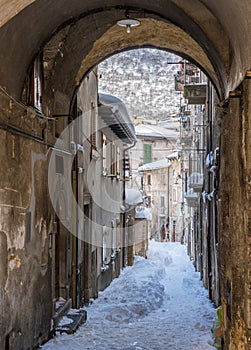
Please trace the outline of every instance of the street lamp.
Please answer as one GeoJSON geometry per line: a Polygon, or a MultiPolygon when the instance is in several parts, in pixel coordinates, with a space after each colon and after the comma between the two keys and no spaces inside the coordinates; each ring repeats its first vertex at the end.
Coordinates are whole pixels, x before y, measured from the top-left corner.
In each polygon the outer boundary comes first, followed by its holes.
{"type": "Polygon", "coordinates": [[[134,27],[138,26],[142,23],[139,20],[135,19],[133,19],[129,18],[129,12],[128,9],[125,13],[125,19],[120,19],[122,20],[117,21],[117,25],[122,26],[120,27],[125,27],[128,34],[131,33],[131,28],[134,27]]]}

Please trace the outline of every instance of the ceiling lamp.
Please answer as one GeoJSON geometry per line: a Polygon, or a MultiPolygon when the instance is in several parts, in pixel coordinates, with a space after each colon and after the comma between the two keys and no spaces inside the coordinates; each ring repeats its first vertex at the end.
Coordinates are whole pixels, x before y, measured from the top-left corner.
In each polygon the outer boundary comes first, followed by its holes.
{"type": "Polygon", "coordinates": [[[126,11],[125,16],[127,18],[117,21],[117,25],[122,26],[120,27],[124,27],[126,28],[126,32],[129,33],[131,32],[131,28],[134,27],[138,26],[142,23],[141,22],[135,19],[133,19],[129,18],[129,14],[128,11],[126,11]]]}

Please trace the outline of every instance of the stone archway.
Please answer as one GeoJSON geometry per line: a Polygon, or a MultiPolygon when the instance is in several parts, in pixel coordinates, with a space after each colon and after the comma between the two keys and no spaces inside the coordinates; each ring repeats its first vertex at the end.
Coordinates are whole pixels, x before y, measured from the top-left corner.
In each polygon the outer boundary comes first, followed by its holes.
{"type": "MultiPolygon", "coordinates": [[[[81,78],[86,63],[86,57],[92,52],[93,48],[99,50],[99,60],[115,51],[144,44],[152,44],[158,47],[169,49],[187,55],[205,69],[218,89],[222,99],[240,83],[249,67],[251,50],[248,38],[249,33],[248,22],[250,11],[247,0],[238,5],[233,1],[213,1],[205,5],[203,1],[195,0],[191,2],[172,0],[155,3],[151,1],[145,2],[143,6],[139,0],[132,0],[125,4],[120,1],[95,2],[74,0],[70,5],[66,0],[55,1],[24,1],[3,2],[0,20],[2,24],[0,31],[1,84],[12,96],[20,98],[26,74],[32,60],[45,44],[54,36],[54,49],[62,52],[64,56],[54,61],[57,66],[53,71],[53,79],[50,84],[54,90],[63,85],[59,76],[63,71],[67,77],[63,83],[65,92],[68,93],[81,78]],[[124,16],[125,9],[131,10],[133,16],[142,19],[143,24],[138,33],[138,37],[119,47],[113,40],[125,41],[125,37],[115,31],[116,21],[124,16]],[[101,38],[106,32],[114,37],[110,37],[111,48],[110,53],[98,49],[98,45],[104,44],[106,37],[101,38]],[[169,46],[170,35],[164,35],[165,31],[174,34],[172,47],[169,46]],[[64,27],[64,35],[57,38],[53,34],[58,33],[64,27]],[[9,77],[11,68],[13,76],[9,77]],[[10,39],[12,44],[10,49],[9,45],[10,39]],[[198,51],[196,57],[194,49],[198,51]],[[211,67],[207,64],[209,59],[211,67]]],[[[90,62],[89,66],[95,65],[96,61],[90,62]]]]}
{"type": "MultiPolygon", "coordinates": [[[[233,97],[228,104],[221,103],[218,113],[223,126],[222,141],[223,161],[221,175],[223,179],[222,194],[222,242],[223,250],[222,267],[223,281],[231,279],[234,304],[232,314],[236,312],[232,319],[227,321],[226,332],[227,343],[236,348],[241,340],[243,350],[250,340],[250,268],[249,264],[250,196],[249,122],[250,118],[250,80],[244,79],[250,77],[251,43],[249,39],[251,10],[249,0],[238,3],[234,0],[211,0],[209,5],[206,0],[170,0],[150,1],[129,0],[125,2],[118,0],[97,1],[63,0],[14,0],[10,1],[4,0],[1,5],[0,24],[0,82],[1,90],[0,95],[2,118],[5,123],[5,131],[1,134],[5,138],[8,130],[18,137],[18,127],[25,131],[22,136],[42,144],[36,152],[44,152],[43,148],[46,144],[44,135],[48,122],[45,117],[52,117],[57,107],[62,114],[70,112],[75,92],[85,75],[100,61],[116,52],[138,47],[153,47],[173,51],[196,62],[207,74],[214,84],[220,100],[225,101],[229,96],[233,97]],[[20,101],[25,102],[25,84],[28,72],[34,59],[43,50],[45,62],[45,88],[43,112],[46,120],[40,120],[20,101]],[[126,8],[133,16],[141,20],[142,25],[134,30],[130,37],[122,30],[115,23],[124,16],[126,8]],[[248,245],[248,251],[243,255],[242,253],[248,245]],[[232,261],[227,260],[230,254],[232,261]],[[243,290],[245,294],[243,303],[243,290]]],[[[15,157],[16,141],[14,136],[10,148],[6,141],[6,150],[1,153],[5,161],[6,168],[12,167],[15,161],[16,170],[20,165],[15,157]]],[[[23,220],[21,224],[15,223],[15,232],[23,232],[23,220]]],[[[19,174],[17,174],[15,193],[19,192],[19,174]]],[[[11,220],[11,214],[5,212],[4,216],[11,220]]],[[[4,184],[9,183],[6,176],[4,184]]],[[[223,294],[226,286],[222,286],[223,294]]],[[[42,214],[42,207],[38,215],[42,214]]],[[[40,176],[44,175],[41,169],[40,176]]],[[[37,263],[38,269],[42,267],[37,263]]],[[[227,303],[226,297],[223,301],[227,303]]]]}

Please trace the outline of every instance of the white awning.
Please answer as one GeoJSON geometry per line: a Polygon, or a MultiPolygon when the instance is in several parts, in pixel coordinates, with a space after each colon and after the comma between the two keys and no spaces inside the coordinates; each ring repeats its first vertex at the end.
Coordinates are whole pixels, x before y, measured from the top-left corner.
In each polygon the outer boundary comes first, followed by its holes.
{"type": "Polygon", "coordinates": [[[125,203],[128,205],[135,206],[143,202],[142,194],[139,190],[130,188],[132,189],[125,189],[125,203]]]}
{"type": "Polygon", "coordinates": [[[133,144],[136,140],[134,125],[132,120],[127,111],[125,104],[118,98],[112,95],[101,93],[99,93],[99,101],[98,114],[109,128],[110,128],[117,137],[127,144],[133,144]]]}

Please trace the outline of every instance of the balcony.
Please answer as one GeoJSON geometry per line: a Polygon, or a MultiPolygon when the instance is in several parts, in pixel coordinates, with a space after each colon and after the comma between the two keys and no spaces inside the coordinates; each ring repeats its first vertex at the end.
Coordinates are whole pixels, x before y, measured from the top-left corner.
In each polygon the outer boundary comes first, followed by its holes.
{"type": "Polygon", "coordinates": [[[197,207],[198,203],[199,195],[198,193],[193,191],[193,189],[189,189],[185,195],[186,202],[189,207],[197,207]]]}
{"type": "Polygon", "coordinates": [[[189,84],[184,86],[184,97],[188,100],[188,104],[205,104],[206,102],[206,83],[200,83],[198,84],[189,84]]]}
{"type": "Polygon", "coordinates": [[[194,172],[188,177],[188,181],[187,183],[190,188],[196,193],[200,193],[202,190],[204,178],[204,175],[202,173],[194,172]]]}

